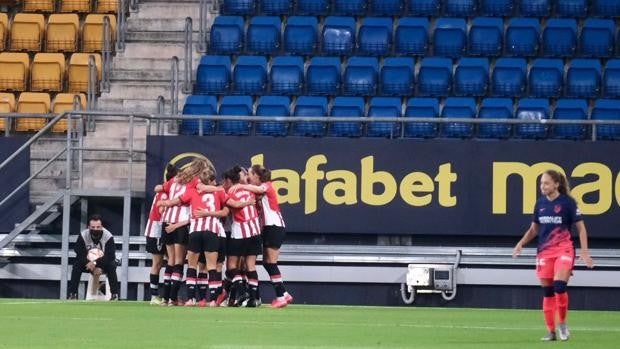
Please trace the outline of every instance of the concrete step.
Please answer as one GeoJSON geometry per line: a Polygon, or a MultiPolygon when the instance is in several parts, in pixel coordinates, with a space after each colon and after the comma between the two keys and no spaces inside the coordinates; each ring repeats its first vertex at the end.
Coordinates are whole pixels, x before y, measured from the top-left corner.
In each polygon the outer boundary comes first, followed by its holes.
{"type": "MultiPolygon", "coordinates": [[[[146,58],[122,58],[114,59],[112,65],[112,70],[146,70],[144,71],[153,70],[171,70],[172,64],[171,62],[172,56],[160,56],[162,57],[146,58]]],[[[179,71],[182,72],[184,68],[184,56],[177,56],[179,59],[179,71]]],[[[192,59],[195,67],[199,59],[196,53],[197,58],[192,59]]]]}
{"type": "MultiPolygon", "coordinates": [[[[181,17],[174,17],[152,18],[131,18],[127,23],[127,31],[149,31],[153,32],[162,31],[175,31],[184,32],[185,28],[185,16],[181,17]]],[[[198,28],[198,23],[193,24],[193,28],[198,28]]]]}
{"type": "Polygon", "coordinates": [[[141,42],[127,42],[125,52],[117,54],[115,59],[138,58],[166,58],[174,56],[181,57],[184,55],[184,45],[182,42],[178,43],[157,43],[147,42],[149,43],[141,42]]]}
{"type": "MultiPolygon", "coordinates": [[[[139,110],[146,113],[157,113],[157,100],[149,99],[133,99],[131,100],[119,98],[100,98],[98,102],[99,107],[101,110],[118,111],[139,110]]],[[[169,96],[165,96],[164,108],[164,112],[169,112],[170,104],[169,96]]]]}
{"type": "Polygon", "coordinates": [[[140,1],[139,11],[135,13],[131,12],[130,20],[141,19],[156,19],[179,18],[183,19],[186,17],[192,17],[196,24],[199,20],[200,8],[199,9],[200,1],[177,1],[158,1],[148,2],[140,1]]]}
{"type": "MultiPolygon", "coordinates": [[[[102,98],[123,99],[137,99],[135,100],[151,99],[155,100],[159,95],[166,96],[170,96],[170,82],[147,82],[143,83],[137,82],[129,82],[125,83],[117,82],[113,83],[109,93],[102,94],[102,98]]],[[[179,86],[180,89],[183,86],[179,86]]]]}
{"type": "MultiPolygon", "coordinates": [[[[166,30],[156,31],[152,31],[146,30],[150,28],[141,28],[126,32],[126,43],[135,42],[142,42],[165,43],[184,43],[185,37],[184,31],[174,31],[166,30]]],[[[198,31],[194,28],[192,39],[195,45],[200,41],[200,36],[198,31]]]]}

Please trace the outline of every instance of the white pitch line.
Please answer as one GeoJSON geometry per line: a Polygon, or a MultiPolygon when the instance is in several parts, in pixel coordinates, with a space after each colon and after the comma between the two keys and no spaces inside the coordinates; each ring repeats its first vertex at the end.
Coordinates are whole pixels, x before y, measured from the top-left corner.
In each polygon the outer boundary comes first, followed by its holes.
{"type": "Polygon", "coordinates": [[[20,315],[16,315],[4,316],[0,315],[0,319],[16,320],[33,319],[41,320],[58,319],[66,320],[87,321],[91,322],[94,321],[113,321],[116,319],[110,318],[104,318],[96,317],[98,318],[90,317],[60,317],[56,314],[57,315],[43,316],[30,316],[26,315],[24,316],[20,315]]]}

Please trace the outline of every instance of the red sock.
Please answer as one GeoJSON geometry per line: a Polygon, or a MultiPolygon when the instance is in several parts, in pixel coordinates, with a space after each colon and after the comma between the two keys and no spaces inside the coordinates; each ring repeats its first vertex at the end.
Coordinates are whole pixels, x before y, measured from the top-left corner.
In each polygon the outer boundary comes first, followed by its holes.
{"type": "Polygon", "coordinates": [[[556,297],[543,297],[543,311],[545,322],[549,332],[555,331],[555,324],[556,302],[556,297]]]}
{"type": "Polygon", "coordinates": [[[568,309],[568,294],[569,293],[566,292],[562,293],[556,293],[555,296],[559,318],[559,323],[565,323],[568,309]]]}

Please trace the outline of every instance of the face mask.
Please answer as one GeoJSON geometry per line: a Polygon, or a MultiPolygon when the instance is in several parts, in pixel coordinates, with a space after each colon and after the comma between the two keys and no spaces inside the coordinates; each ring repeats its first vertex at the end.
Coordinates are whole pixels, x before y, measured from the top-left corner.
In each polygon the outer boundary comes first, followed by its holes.
{"type": "Polygon", "coordinates": [[[90,233],[91,237],[92,238],[94,242],[98,242],[102,237],[103,233],[103,230],[98,230],[90,229],[90,233]]]}

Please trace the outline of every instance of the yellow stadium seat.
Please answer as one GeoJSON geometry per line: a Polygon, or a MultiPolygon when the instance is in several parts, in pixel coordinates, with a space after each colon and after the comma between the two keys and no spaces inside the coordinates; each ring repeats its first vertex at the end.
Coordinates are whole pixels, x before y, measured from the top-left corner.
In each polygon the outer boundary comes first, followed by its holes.
{"type": "MultiPolygon", "coordinates": [[[[65,112],[74,110],[74,96],[79,96],[80,100],[80,110],[86,110],[87,106],[87,98],[85,94],[81,93],[61,93],[57,94],[52,103],[52,113],[57,114],[65,112]]],[[[52,126],[52,132],[67,132],[67,120],[62,119],[52,126]]],[[[74,131],[78,123],[76,119],[73,127],[74,131]]]]}
{"type": "Polygon", "coordinates": [[[50,13],[55,11],[55,0],[23,0],[23,12],[41,12],[50,13]]]}
{"type": "Polygon", "coordinates": [[[44,24],[45,22],[43,14],[19,13],[14,16],[10,31],[10,49],[17,51],[41,51],[44,34],[44,24]]]}
{"type": "Polygon", "coordinates": [[[60,8],[60,12],[68,12],[87,13],[91,12],[91,0],[60,0],[61,2],[60,8]]]}
{"type": "MultiPolygon", "coordinates": [[[[42,114],[48,114],[50,111],[50,95],[47,93],[25,92],[20,94],[17,104],[17,113],[42,114]]],[[[37,131],[46,125],[46,118],[17,118],[15,124],[15,130],[20,132],[37,131]]]]}
{"type": "Polygon", "coordinates": [[[27,85],[29,73],[29,67],[30,65],[28,53],[22,53],[2,52],[0,55],[0,90],[4,90],[23,91],[27,89],[27,85]]]}
{"type": "Polygon", "coordinates": [[[97,75],[97,80],[95,83],[95,90],[98,91],[99,87],[99,82],[101,81],[102,67],[101,54],[75,53],[71,56],[68,71],[68,77],[69,83],[68,92],[88,92],[88,82],[89,78],[88,69],[88,64],[89,56],[94,56],[97,75]]]}
{"type": "Polygon", "coordinates": [[[0,131],[5,131],[6,125],[6,119],[2,115],[2,113],[11,113],[15,111],[15,96],[11,93],[0,93],[0,131]]]}
{"type": "Polygon", "coordinates": [[[118,13],[118,0],[97,0],[95,12],[98,13],[114,13],[114,14],[118,13]]]}
{"type": "Polygon", "coordinates": [[[65,73],[65,59],[63,53],[38,53],[35,56],[31,66],[31,83],[30,91],[44,91],[59,92],[63,90],[65,73]]]}
{"type": "Polygon", "coordinates": [[[116,19],[114,15],[100,14],[91,14],[86,17],[82,30],[82,41],[83,45],[82,52],[101,52],[103,47],[103,25],[104,17],[108,16],[110,23],[110,27],[111,43],[110,48],[113,49],[116,35],[116,19]]]}
{"type": "Polygon", "coordinates": [[[5,13],[0,13],[0,52],[5,50],[5,45],[8,32],[8,15],[5,13]]]}
{"type": "Polygon", "coordinates": [[[47,29],[46,52],[77,52],[79,27],[80,23],[79,18],[77,14],[71,13],[73,14],[51,14],[48,21],[47,29]]]}

